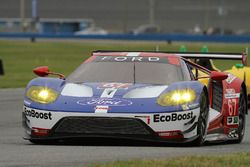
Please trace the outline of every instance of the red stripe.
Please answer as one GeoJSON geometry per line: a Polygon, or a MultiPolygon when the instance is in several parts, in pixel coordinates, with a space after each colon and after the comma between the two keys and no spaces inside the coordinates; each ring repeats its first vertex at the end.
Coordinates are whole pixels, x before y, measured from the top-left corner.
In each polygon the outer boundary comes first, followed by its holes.
{"type": "Polygon", "coordinates": [[[49,133],[50,129],[46,129],[42,128],[32,127],[32,130],[31,134],[35,136],[47,136],[49,133]]]}
{"type": "Polygon", "coordinates": [[[175,130],[177,131],[160,131],[156,132],[159,136],[159,137],[168,139],[177,138],[184,138],[183,133],[182,135],[180,130],[175,130]]]}
{"type": "MultiPolygon", "coordinates": [[[[162,53],[146,52],[140,52],[139,57],[177,57],[178,59],[178,56],[173,55],[175,54],[166,53],[162,53]]],[[[101,53],[93,53],[94,56],[127,56],[127,54],[132,53],[134,52],[100,52],[101,53]]],[[[137,52],[135,52],[135,53],[139,53],[137,52]]]]}
{"type": "Polygon", "coordinates": [[[86,61],[85,59],[84,63],[89,63],[93,61],[96,57],[97,56],[93,56],[89,57],[86,61]]]}
{"type": "Polygon", "coordinates": [[[176,65],[180,65],[179,58],[177,57],[173,57],[175,56],[171,57],[173,56],[169,57],[168,56],[168,60],[170,64],[176,65]]]}

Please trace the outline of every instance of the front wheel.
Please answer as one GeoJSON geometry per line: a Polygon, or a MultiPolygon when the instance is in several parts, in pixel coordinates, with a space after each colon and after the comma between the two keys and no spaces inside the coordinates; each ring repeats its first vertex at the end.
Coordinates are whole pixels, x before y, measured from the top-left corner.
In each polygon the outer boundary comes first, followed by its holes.
{"type": "Polygon", "coordinates": [[[204,93],[206,92],[202,92],[201,96],[200,97],[200,115],[198,119],[197,132],[198,138],[194,141],[193,141],[192,145],[197,146],[202,146],[204,143],[207,131],[208,120],[209,106],[209,102],[206,94],[204,93]]]}
{"type": "Polygon", "coordinates": [[[239,103],[238,111],[239,113],[239,126],[237,131],[238,137],[238,139],[233,141],[233,143],[241,143],[244,137],[245,131],[246,118],[247,106],[246,108],[247,102],[246,97],[244,93],[243,89],[241,89],[239,103]]]}

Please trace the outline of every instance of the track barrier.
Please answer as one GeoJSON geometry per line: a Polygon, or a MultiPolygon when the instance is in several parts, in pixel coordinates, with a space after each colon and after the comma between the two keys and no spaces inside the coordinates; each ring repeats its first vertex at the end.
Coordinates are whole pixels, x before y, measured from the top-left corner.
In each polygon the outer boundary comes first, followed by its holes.
{"type": "Polygon", "coordinates": [[[165,41],[169,43],[176,41],[185,42],[213,42],[232,43],[250,43],[250,35],[201,35],[179,34],[141,34],[137,35],[129,34],[119,34],[97,35],[85,35],[63,34],[48,34],[28,33],[0,33],[0,38],[18,38],[39,39],[91,39],[112,40],[133,40],[154,41],[165,41]]]}

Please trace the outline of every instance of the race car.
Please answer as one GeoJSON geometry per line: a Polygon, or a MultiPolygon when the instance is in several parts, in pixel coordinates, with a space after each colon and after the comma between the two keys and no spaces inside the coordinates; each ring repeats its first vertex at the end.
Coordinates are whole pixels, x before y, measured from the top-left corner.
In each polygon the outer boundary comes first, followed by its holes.
{"type": "MultiPolygon", "coordinates": [[[[46,66],[38,67],[33,70],[39,77],[32,80],[28,83],[25,92],[23,111],[23,124],[25,131],[25,139],[38,144],[61,140],[74,139],[85,141],[92,138],[106,138],[164,142],[169,143],[186,143],[198,146],[202,145],[207,141],[231,141],[235,143],[240,143],[244,137],[247,108],[246,86],[242,80],[230,74],[216,71],[211,71],[189,60],[194,56],[204,56],[200,54],[149,52],[95,51],[89,58],[67,77],[59,73],[53,72],[46,66]],[[205,72],[207,76],[198,77],[192,70],[205,72]],[[199,80],[207,80],[206,85],[199,80]],[[47,76],[56,74],[57,78],[47,76]]],[[[205,54],[211,58],[219,55],[205,54]]],[[[242,54],[236,56],[242,59],[242,54]]]]}

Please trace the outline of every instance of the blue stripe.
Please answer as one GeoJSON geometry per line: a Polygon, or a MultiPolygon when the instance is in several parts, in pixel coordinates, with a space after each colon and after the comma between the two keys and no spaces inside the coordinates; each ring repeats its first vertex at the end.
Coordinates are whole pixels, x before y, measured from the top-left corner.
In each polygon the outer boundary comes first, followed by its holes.
{"type": "Polygon", "coordinates": [[[84,35],[62,34],[48,34],[28,33],[0,33],[0,38],[36,38],[57,39],[92,39],[123,40],[144,40],[165,41],[177,41],[198,42],[213,42],[234,43],[250,43],[250,35],[200,35],[178,34],[150,34],[152,35],[146,34],[137,35],[129,34],[120,34],[98,35],[84,35]]]}

